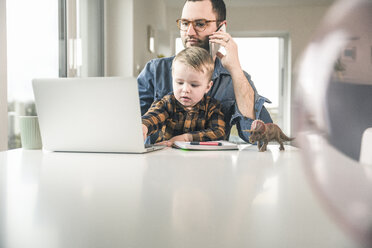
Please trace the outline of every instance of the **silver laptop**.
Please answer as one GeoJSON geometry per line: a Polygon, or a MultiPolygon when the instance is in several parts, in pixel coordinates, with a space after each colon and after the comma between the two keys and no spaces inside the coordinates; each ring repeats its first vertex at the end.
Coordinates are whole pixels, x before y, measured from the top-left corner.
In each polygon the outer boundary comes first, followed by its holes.
{"type": "Polygon", "coordinates": [[[111,77],[103,77],[99,78],[67,78],[45,79],[34,79],[32,83],[35,99],[36,109],[38,114],[40,130],[44,149],[51,151],[98,152],[139,153],[143,153],[164,148],[164,146],[145,146],[143,141],[141,116],[137,83],[136,79],[132,77],[127,78],[111,77]]]}

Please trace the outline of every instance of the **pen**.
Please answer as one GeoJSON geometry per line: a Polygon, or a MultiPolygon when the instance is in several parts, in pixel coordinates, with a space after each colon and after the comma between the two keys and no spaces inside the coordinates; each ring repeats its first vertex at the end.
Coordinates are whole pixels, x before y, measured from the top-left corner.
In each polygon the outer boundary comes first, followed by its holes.
{"type": "Polygon", "coordinates": [[[222,146],[222,143],[218,142],[190,142],[190,145],[201,145],[216,146],[222,146]]]}

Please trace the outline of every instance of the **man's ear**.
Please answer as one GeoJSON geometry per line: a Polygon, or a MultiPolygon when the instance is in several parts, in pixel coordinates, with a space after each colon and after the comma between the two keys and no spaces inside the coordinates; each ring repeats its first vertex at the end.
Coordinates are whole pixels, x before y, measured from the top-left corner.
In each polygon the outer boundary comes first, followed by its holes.
{"type": "Polygon", "coordinates": [[[213,84],[213,81],[210,81],[207,86],[205,94],[206,93],[208,93],[208,92],[211,88],[213,84]]]}
{"type": "Polygon", "coordinates": [[[225,25],[227,29],[227,21],[225,20],[223,21],[222,21],[220,25],[225,24],[225,25]]]}

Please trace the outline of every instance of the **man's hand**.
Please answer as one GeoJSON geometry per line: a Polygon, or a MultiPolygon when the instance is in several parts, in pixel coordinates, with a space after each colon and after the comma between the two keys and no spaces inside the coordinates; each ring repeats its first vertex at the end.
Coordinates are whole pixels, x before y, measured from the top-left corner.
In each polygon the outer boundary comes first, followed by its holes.
{"type": "Polygon", "coordinates": [[[222,65],[230,72],[232,78],[235,96],[238,107],[243,116],[253,119],[255,119],[254,102],[254,92],[243,71],[241,67],[238,55],[238,48],[236,43],[229,34],[220,30],[215,32],[209,37],[210,41],[219,44],[225,48],[226,54],[224,55],[219,52],[218,51],[217,55],[221,61],[222,65]]]}
{"type": "Polygon", "coordinates": [[[147,137],[148,129],[143,123],[142,125],[142,129],[144,141],[145,141],[147,137]]]}
{"type": "Polygon", "coordinates": [[[190,142],[193,140],[191,134],[183,134],[181,135],[175,136],[170,139],[170,140],[160,142],[156,143],[160,145],[164,145],[170,147],[171,147],[175,141],[179,141],[190,142]]]}
{"type": "Polygon", "coordinates": [[[225,48],[226,52],[225,56],[219,52],[218,51],[217,55],[221,61],[222,64],[231,74],[232,70],[236,70],[238,69],[242,70],[241,67],[238,55],[238,49],[237,45],[229,33],[224,32],[220,30],[220,31],[215,32],[210,36],[209,37],[209,41],[220,45],[225,48]]]}

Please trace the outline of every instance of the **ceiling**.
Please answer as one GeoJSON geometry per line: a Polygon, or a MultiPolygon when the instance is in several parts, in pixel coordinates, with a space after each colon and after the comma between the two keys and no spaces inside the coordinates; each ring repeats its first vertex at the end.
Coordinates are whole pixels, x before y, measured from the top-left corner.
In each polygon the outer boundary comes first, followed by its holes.
{"type": "MultiPolygon", "coordinates": [[[[225,0],[225,3],[227,7],[237,7],[258,6],[275,6],[304,5],[328,5],[334,2],[336,0],[225,0]]],[[[186,0],[164,0],[167,6],[176,7],[182,7],[185,1],[186,0]]]]}

